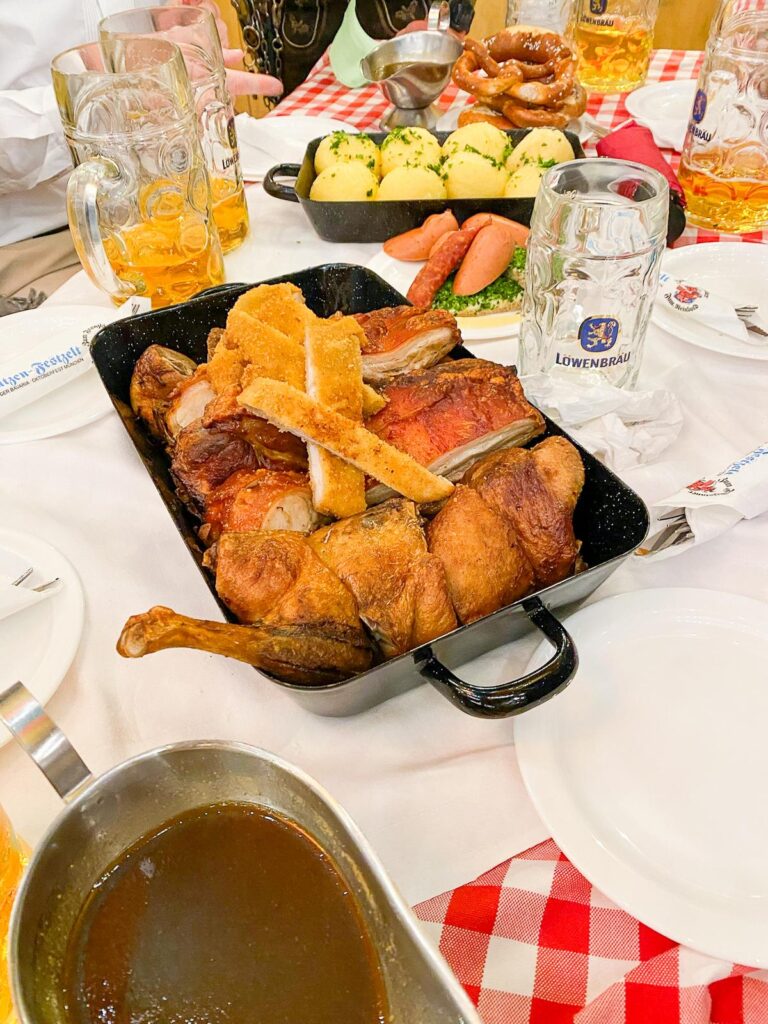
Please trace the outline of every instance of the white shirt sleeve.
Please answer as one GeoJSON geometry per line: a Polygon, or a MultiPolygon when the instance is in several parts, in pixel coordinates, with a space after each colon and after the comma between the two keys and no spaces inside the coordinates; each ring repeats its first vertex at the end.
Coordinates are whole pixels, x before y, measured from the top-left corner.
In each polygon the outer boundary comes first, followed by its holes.
{"type": "Polygon", "coordinates": [[[71,160],[63,136],[59,114],[51,84],[22,89],[0,90],[0,195],[30,189],[71,169],[71,160]]]}

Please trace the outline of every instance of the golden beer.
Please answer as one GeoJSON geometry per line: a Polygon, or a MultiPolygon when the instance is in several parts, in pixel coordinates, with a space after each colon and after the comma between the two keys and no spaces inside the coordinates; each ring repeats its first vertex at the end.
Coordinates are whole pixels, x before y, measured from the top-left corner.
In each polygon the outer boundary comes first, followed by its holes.
{"type": "Polygon", "coordinates": [[[630,91],[642,85],[646,78],[652,49],[653,31],[643,23],[616,19],[613,24],[592,24],[581,21],[576,23],[573,36],[578,62],[577,76],[582,86],[590,92],[613,93],[630,91]]]}
{"type": "Polygon", "coordinates": [[[687,200],[687,217],[690,223],[724,233],[741,233],[760,230],[768,224],[768,162],[751,160],[746,155],[743,161],[735,160],[733,152],[715,150],[698,156],[695,165],[681,163],[678,176],[687,200]]]}
{"type": "Polygon", "coordinates": [[[11,912],[16,891],[20,882],[26,859],[22,848],[14,836],[12,828],[4,812],[0,808],[0,1024],[8,1024],[15,1019],[11,1000],[7,954],[7,939],[11,912]]]}
{"type": "MultiPolygon", "coordinates": [[[[140,206],[145,218],[139,223],[120,231],[114,231],[104,239],[104,248],[114,274],[137,295],[151,297],[153,308],[159,308],[186,300],[206,288],[224,283],[224,271],[221,252],[215,232],[211,232],[205,218],[194,210],[170,181],[161,180],[141,190],[140,206]]],[[[123,300],[120,295],[112,298],[118,304],[123,300]]]]}
{"type": "Polygon", "coordinates": [[[249,217],[243,183],[230,179],[213,177],[210,182],[212,195],[213,217],[217,227],[222,251],[228,253],[240,245],[247,235],[249,227],[249,217]]]}
{"type": "Polygon", "coordinates": [[[765,49],[765,40],[768,36],[768,12],[761,9],[734,14],[710,39],[699,76],[678,174],[687,202],[687,219],[690,224],[724,233],[758,231],[768,226],[768,138],[764,129],[768,121],[768,93],[763,87],[768,71],[768,53],[765,49]]]}

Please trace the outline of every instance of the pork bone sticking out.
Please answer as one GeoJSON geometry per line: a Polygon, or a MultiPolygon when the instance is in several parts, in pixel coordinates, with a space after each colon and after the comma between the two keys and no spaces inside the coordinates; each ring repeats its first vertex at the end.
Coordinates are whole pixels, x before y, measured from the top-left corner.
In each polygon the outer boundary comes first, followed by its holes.
{"type": "Polygon", "coordinates": [[[260,530],[283,530],[308,533],[319,525],[320,517],[313,506],[310,486],[307,474],[289,470],[260,468],[254,471],[238,470],[212,491],[206,499],[202,526],[198,532],[204,543],[209,544],[224,533],[260,530]]]}
{"type": "Polygon", "coordinates": [[[128,620],[118,643],[118,652],[126,657],[138,657],[169,647],[191,647],[240,659],[288,681],[320,684],[357,674],[370,666],[373,654],[360,618],[368,625],[386,656],[393,656],[454,629],[456,622],[440,561],[428,553],[420,520],[412,501],[397,499],[319,531],[308,538],[286,531],[225,533],[205,559],[209,565],[215,560],[217,590],[222,599],[246,625],[232,625],[190,619],[160,607],[128,620]]]}
{"type": "Polygon", "coordinates": [[[167,436],[165,417],[173,394],[182,383],[192,377],[197,368],[193,360],[164,346],[150,345],[140,356],[134,368],[130,385],[130,403],[134,413],[142,419],[155,437],[165,440],[167,436]]]}
{"type": "MultiPolygon", "coordinates": [[[[514,369],[479,359],[458,359],[399,377],[383,390],[388,405],[366,423],[367,428],[389,444],[406,453],[433,473],[455,480],[476,460],[491,451],[512,445],[523,445],[544,431],[545,423],[542,414],[528,402],[514,369]]],[[[368,491],[368,503],[375,503],[388,495],[385,487],[375,486],[368,491]]]]}
{"type": "Polygon", "coordinates": [[[223,535],[216,547],[216,583],[222,599],[246,625],[234,625],[187,618],[162,607],[128,619],[118,642],[117,651],[125,657],[138,657],[171,647],[190,647],[239,659],[289,682],[317,684],[333,682],[363,671],[372,663],[372,649],[358,616],[354,596],[315,554],[304,537],[289,531],[258,531],[223,535]]]}
{"type": "Polygon", "coordinates": [[[410,372],[436,364],[462,341],[454,315],[446,311],[400,305],[353,316],[365,332],[362,347],[364,380],[376,385],[384,384],[399,374],[410,372]]]}

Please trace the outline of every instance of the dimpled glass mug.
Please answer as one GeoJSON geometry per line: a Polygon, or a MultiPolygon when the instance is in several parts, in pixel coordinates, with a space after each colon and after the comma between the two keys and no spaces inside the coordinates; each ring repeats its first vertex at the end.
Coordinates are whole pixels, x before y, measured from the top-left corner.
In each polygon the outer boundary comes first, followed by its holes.
{"type": "Polygon", "coordinates": [[[519,359],[520,375],[555,375],[574,384],[604,381],[616,387],[634,387],[640,369],[642,349],[658,284],[661,259],[666,243],[669,206],[668,184],[661,174],[643,165],[614,159],[590,159],[559,164],[547,170],[536,198],[529,240],[519,359]]]}
{"type": "Polygon", "coordinates": [[[68,218],[78,256],[91,279],[118,304],[134,296],[148,297],[155,308],[181,301],[224,280],[223,259],[212,212],[210,188],[197,130],[197,121],[182,54],[175,45],[159,38],[132,38],[108,44],[88,44],[62,52],[52,60],[53,84],[65,135],[75,167],[69,179],[67,194],[68,218]]]}
{"type": "Polygon", "coordinates": [[[768,224],[768,9],[751,9],[743,2],[724,4],[716,18],[718,26],[711,36],[700,72],[679,169],[679,178],[687,200],[687,217],[690,223],[721,232],[745,232],[761,230],[768,224]]]}
{"type": "Polygon", "coordinates": [[[101,38],[106,41],[133,36],[156,35],[178,45],[184,58],[197,114],[201,143],[210,181],[214,216],[223,253],[230,252],[242,243],[248,232],[249,222],[238,149],[232,101],[227,86],[221,43],[213,14],[205,8],[158,6],[124,11],[110,16],[101,21],[99,28],[101,38]]]}
{"type": "Polygon", "coordinates": [[[570,32],[577,55],[577,76],[581,85],[590,92],[616,93],[634,90],[643,84],[647,75],[653,42],[654,29],[660,0],[574,0],[571,17],[570,32]]]}

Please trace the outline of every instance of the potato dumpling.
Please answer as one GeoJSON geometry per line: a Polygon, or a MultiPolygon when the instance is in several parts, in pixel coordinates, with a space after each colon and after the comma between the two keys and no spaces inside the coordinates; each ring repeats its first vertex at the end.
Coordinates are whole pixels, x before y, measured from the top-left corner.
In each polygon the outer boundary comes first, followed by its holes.
{"type": "Polygon", "coordinates": [[[330,165],[315,178],[310,190],[310,199],[318,201],[363,201],[376,199],[379,187],[377,178],[369,168],[361,162],[353,161],[330,165]]]}
{"type": "Polygon", "coordinates": [[[341,131],[336,131],[322,139],[316,151],[314,160],[316,173],[319,174],[334,164],[353,161],[362,163],[378,177],[380,175],[381,159],[379,149],[370,137],[364,134],[352,134],[341,131]]]}
{"type": "Polygon", "coordinates": [[[453,132],[445,141],[443,145],[443,155],[448,156],[469,148],[500,162],[504,160],[509,138],[504,132],[490,124],[478,122],[462,127],[453,132]]]}
{"type": "Polygon", "coordinates": [[[520,165],[526,163],[540,163],[547,166],[575,159],[575,155],[572,147],[566,136],[558,129],[541,127],[532,129],[529,133],[513,150],[506,161],[508,170],[513,171],[520,165]]]}
{"type": "Polygon", "coordinates": [[[450,157],[444,166],[447,194],[449,199],[472,198],[501,198],[509,175],[504,167],[486,157],[467,151],[462,151],[450,157]]]}
{"type": "Polygon", "coordinates": [[[394,128],[381,145],[381,172],[384,177],[397,167],[405,164],[423,166],[431,164],[438,164],[441,158],[441,148],[435,136],[425,129],[418,127],[394,128]]]}
{"type": "Polygon", "coordinates": [[[401,166],[395,168],[382,178],[378,193],[378,200],[402,200],[445,199],[447,195],[445,184],[440,176],[434,170],[421,166],[401,166]]]}
{"type": "Polygon", "coordinates": [[[513,169],[506,186],[504,193],[505,198],[524,198],[535,197],[547,168],[541,166],[537,163],[522,163],[513,169]]]}

